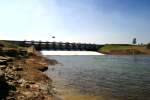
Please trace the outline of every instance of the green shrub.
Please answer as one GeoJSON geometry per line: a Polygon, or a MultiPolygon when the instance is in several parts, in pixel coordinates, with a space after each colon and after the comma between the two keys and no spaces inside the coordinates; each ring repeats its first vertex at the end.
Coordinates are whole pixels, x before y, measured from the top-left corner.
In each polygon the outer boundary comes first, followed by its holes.
{"type": "Polygon", "coordinates": [[[150,49],[150,43],[147,44],[147,49],[150,49]]]}

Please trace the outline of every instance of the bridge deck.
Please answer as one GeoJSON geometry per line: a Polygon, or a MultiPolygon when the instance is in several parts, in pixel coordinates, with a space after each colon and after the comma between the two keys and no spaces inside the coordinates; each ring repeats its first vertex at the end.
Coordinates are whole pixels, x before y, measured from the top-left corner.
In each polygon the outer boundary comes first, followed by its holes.
{"type": "Polygon", "coordinates": [[[3,40],[5,41],[13,43],[21,46],[28,47],[33,45],[37,50],[75,50],[90,51],[97,51],[99,48],[104,46],[105,45],[95,44],[91,44],[81,43],[77,43],[61,42],[52,42],[36,41],[17,41],[7,40],[3,40]]]}

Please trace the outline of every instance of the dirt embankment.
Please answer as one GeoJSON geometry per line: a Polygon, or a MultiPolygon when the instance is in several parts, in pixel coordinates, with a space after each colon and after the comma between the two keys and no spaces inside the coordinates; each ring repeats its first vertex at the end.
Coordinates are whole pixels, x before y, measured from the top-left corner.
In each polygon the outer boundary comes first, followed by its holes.
{"type": "Polygon", "coordinates": [[[11,49],[7,50],[3,48],[2,48],[0,52],[1,52],[0,55],[0,100],[54,100],[53,97],[55,91],[53,91],[52,82],[52,80],[42,72],[46,70],[47,70],[49,65],[58,63],[54,60],[50,60],[43,57],[41,55],[33,54],[27,52],[26,53],[24,49],[23,52],[17,49],[13,49],[14,54],[10,53],[11,49]]]}

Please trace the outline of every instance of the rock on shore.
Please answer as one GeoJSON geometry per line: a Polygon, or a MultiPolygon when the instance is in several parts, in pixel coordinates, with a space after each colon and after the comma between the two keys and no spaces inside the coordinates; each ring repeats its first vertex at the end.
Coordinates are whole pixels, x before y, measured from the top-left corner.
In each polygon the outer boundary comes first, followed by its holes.
{"type": "Polygon", "coordinates": [[[51,64],[55,64],[58,62],[54,60],[49,60],[39,55],[32,53],[34,54],[28,54],[26,51],[26,55],[24,52],[24,55],[20,56],[20,50],[18,54],[18,50],[15,55],[16,56],[5,55],[10,53],[6,53],[1,55],[0,56],[0,100],[54,100],[53,96],[54,94],[54,92],[52,86],[52,80],[42,72],[46,70],[47,70],[49,65],[51,64]]]}

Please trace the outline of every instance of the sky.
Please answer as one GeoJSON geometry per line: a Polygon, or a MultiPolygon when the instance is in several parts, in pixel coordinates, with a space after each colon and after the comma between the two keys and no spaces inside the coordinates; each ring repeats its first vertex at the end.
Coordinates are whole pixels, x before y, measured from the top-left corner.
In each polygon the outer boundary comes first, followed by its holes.
{"type": "Polygon", "coordinates": [[[71,42],[94,43],[100,44],[111,43],[132,43],[132,38],[137,38],[137,43],[146,43],[150,42],[150,0],[0,0],[0,39],[21,40],[31,40],[54,41],[71,42]],[[53,35],[57,38],[52,38],[53,35]]]}

